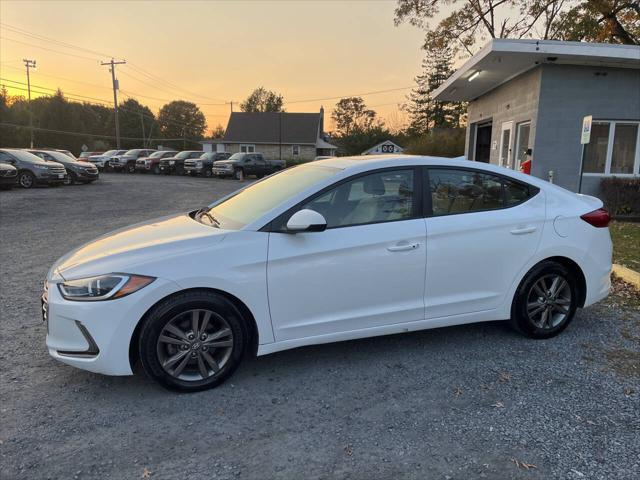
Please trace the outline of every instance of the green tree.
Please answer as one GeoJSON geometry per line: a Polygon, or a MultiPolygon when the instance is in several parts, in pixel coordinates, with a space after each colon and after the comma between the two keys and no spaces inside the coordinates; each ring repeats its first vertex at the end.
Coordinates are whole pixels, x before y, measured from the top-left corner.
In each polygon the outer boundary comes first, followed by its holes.
{"type": "Polygon", "coordinates": [[[198,140],[202,138],[207,126],[205,116],[194,103],[178,100],[164,105],[160,110],[157,121],[160,132],[164,138],[185,138],[188,140],[198,140]]]}
{"type": "MultiPolygon", "coordinates": [[[[121,137],[138,138],[148,138],[155,123],[155,116],[149,108],[143,105],[133,98],[129,98],[119,106],[119,120],[121,137]]],[[[147,145],[145,140],[122,140],[121,144],[123,148],[133,148],[147,145]]]]}
{"type": "Polygon", "coordinates": [[[437,0],[398,0],[395,15],[395,24],[406,22],[425,30],[425,40],[423,48],[427,49],[451,47],[454,54],[461,51],[471,55],[485,43],[488,38],[525,38],[558,39],[575,38],[634,44],[638,42],[638,15],[640,11],[637,0],[437,0]]]}
{"type": "Polygon", "coordinates": [[[340,100],[336,105],[331,115],[331,117],[335,124],[338,135],[344,136],[356,132],[365,132],[371,129],[375,126],[379,126],[382,124],[377,121],[376,112],[367,108],[364,100],[360,97],[348,97],[340,100]]]}
{"type": "Polygon", "coordinates": [[[211,134],[211,138],[216,139],[221,139],[224,137],[225,133],[225,128],[220,124],[219,124],[212,130],[211,134]]]}
{"type": "Polygon", "coordinates": [[[421,135],[433,128],[456,127],[460,125],[461,118],[467,108],[464,104],[456,102],[434,101],[431,93],[441,86],[454,72],[452,60],[453,56],[449,48],[435,49],[428,52],[422,63],[423,73],[415,78],[416,86],[408,96],[408,102],[405,106],[405,110],[409,113],[411,121],[408,132],[413,135],[421,135]]]}
{"type": "Polygon", "coordinates": [[[255,89],[240,106],[241,110],[245,112],[279,112],[284,111],[283,104],[284,103],[283,96],[273,91],[266,90],[264,87],[260,87],[255,89]]]}
{"type": "Polygon", "coordinates": [[[640,4],[638,0],[633,1],[623,0],[591,0],[580,2],[568,11],[561,12],[553,26],[559,38],[563,40],[578,41],[606,42],[611,43],[640,44],[640,4]]]}

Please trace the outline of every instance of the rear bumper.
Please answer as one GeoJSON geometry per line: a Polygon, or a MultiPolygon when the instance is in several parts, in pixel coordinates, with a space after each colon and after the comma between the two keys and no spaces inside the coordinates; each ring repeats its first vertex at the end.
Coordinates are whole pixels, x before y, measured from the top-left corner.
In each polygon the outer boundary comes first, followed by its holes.
{"type": "Polygon", "coordinates": [[[585,307],[593,304],[605,298],[609,293],[611,286],[612,256],[612,241],[608,229],[597,229],[602,231],[591,237],[585,257],[582,264],[584,271],[586,282],[586,287],[585,307]]]}

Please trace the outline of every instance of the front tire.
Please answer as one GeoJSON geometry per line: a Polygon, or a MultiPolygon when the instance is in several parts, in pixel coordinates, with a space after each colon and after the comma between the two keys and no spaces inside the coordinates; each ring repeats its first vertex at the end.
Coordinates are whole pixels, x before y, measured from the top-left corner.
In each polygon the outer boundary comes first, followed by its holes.
{"type": "Polygon", "coordinates": [[[130,174],[132,174],[136,172],[135,167],[135,163],[128,163],[126,167],[126,172],[130,174]]]}
{"type": "Polygon", "coordinates": [[[233,304],[223,297],[206,291],[192,291],[182,293],[169,298],[154,307],[145,320],[140,333],[139,343],[140,359],[146,373],[165,388],[176,391],[193,392],[213,388],[219,385],[232,375],[242,359],[247,342],[247,331],[241,314],[233,304]]]}
{"type": "Polygon", "coordinates": [[[554,337],[563,331],[573,319],[578,305],[579,294],[577,281],[568,269],[559,263],[548,261],[544,261],[535,266],[524,278],[517,290],[512,307],[511,324],[516,330],[526,336],[536,339],[544,339],[554,337]]]}
{"type": "Polygon", "coordinates": [[[213,175],[212,169],[210,168],[206,168],[203,173],[203,176],[206,178],[211,178],[213,175]]]}
{"type": "Polygon", "coordinates": [[[27,189],[32,188],[35,184],[35,177],[31,172],[27,171],[24,171],[19,174],[18,179],[18,184],[23,188],[27,189]]]}
{"type": "Polygon", "coordinates": [[[234,175],[235,179],[241,181],[245,180],[244,179],[244,170],[241,168],[239,168],[235,170],[234,175]]]}

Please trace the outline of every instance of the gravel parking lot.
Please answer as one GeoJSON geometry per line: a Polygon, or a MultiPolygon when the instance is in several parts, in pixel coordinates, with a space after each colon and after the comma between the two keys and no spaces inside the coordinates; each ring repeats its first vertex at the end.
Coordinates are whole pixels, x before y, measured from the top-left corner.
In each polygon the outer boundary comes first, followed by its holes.
{"type": "Polygon", "coordinates": [[[470,478],[511,479],[637,479],[640,471],[640,313],[617,296],[583,311],[559,338],[537,342],[518,336],[501,322],[444,329],[303,348],[245,361],[232,379],[218,389],[186,396],[165,391],[139,373],[132,377],[104,377],[57,363],[46,353],[39,301],[43,280],[50,265],[66,251],[110,230],[153,217],[198,207],[239,187],[239,181],[143,175],[104,174],[97,184],[0,192],[1,317],[0,322],[0,444],[2,479],[169,478],[396,479],[466,479],[470,478]]]}

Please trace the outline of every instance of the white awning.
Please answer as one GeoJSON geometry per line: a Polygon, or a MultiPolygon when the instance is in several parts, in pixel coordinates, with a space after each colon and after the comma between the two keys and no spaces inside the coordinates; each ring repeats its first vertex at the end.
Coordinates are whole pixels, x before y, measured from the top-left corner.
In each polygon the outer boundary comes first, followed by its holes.
{"type": "Polygon", "coordinates": [[[541,64],[561,64],[640,69],[640,46],[596,43],[552,41],[548,40],[527,40],[493,39],[479,52],[472,57],[433,93],[433,99],[443,101],[469,101],[477,98],[521,74],[541,64]]]}

